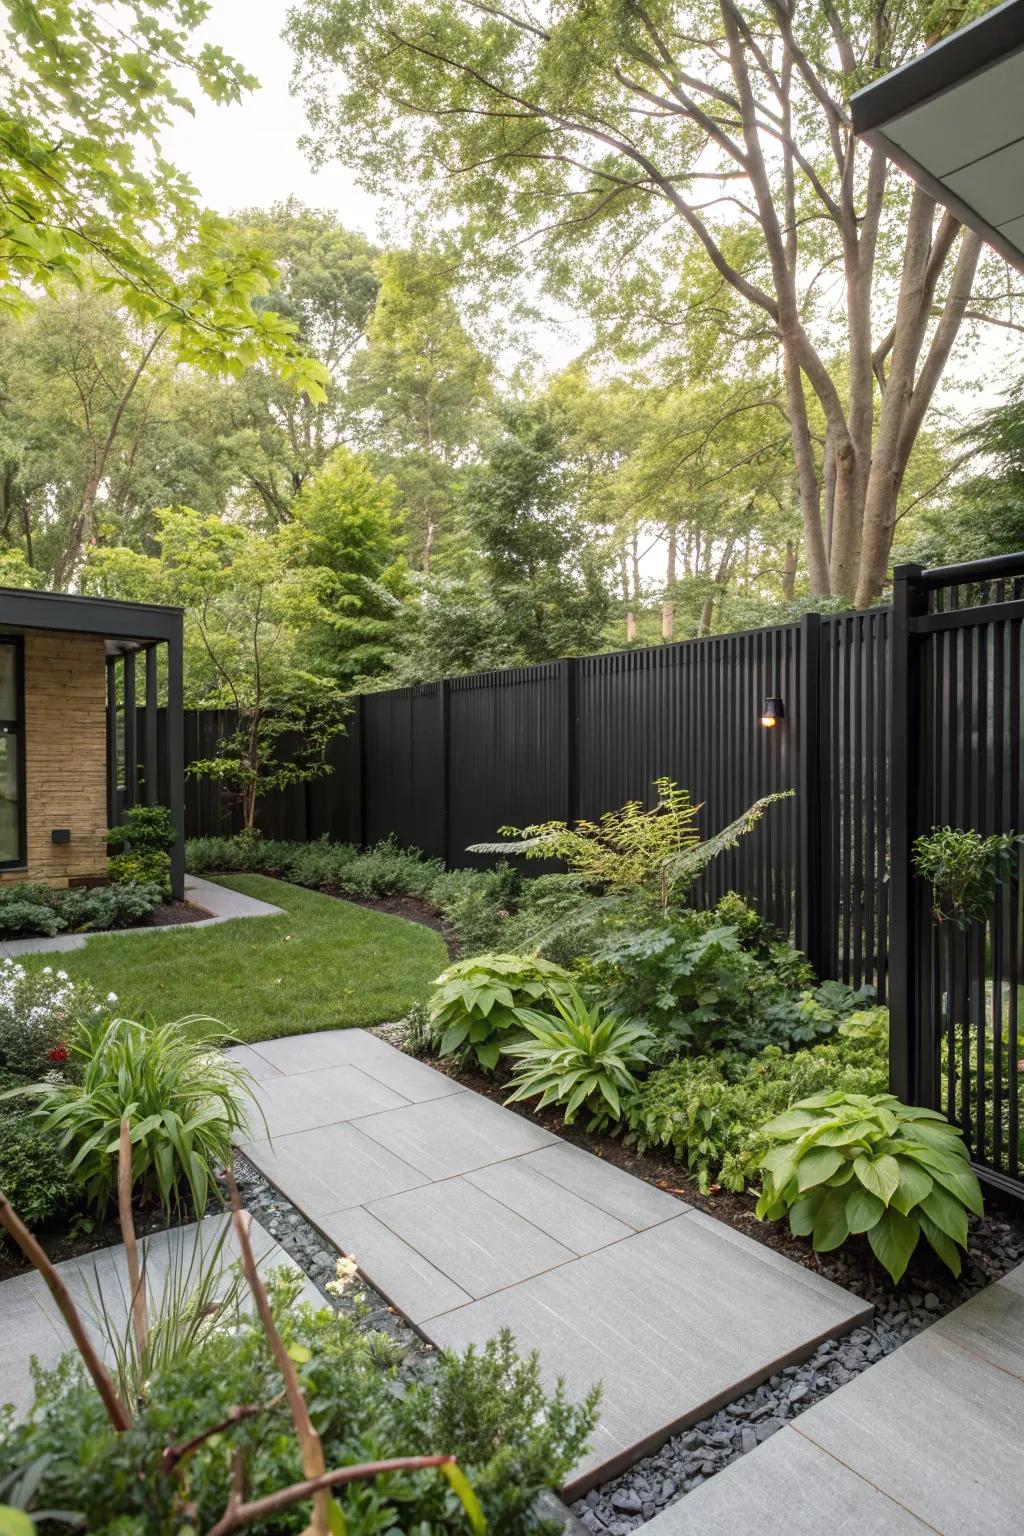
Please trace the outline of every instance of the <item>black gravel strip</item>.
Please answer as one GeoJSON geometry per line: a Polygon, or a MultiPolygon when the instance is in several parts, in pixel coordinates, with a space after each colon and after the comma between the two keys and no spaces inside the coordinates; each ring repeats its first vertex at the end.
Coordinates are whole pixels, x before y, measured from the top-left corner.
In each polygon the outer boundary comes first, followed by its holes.
{"type": "Polygon", "coordinates": [[[971,1220],[970,1248],[961,1278],[935,1274],[928,1289],[914,1287],[914,1281],[893,1290],[882,1273],[848,1285],[876,1307],[873,1323],[822,1344],[804,1364],[786,1367],[759,1387],[717,1413],[673,1437],[660,1449],[571,1506],[586,1530],[606,1536],[625,1536],[778,1431],[808,1408],[848,1382],[998,1278],[1024,1262],[1024,1215],[994,1210],[984,1220],[971,1220]]]}

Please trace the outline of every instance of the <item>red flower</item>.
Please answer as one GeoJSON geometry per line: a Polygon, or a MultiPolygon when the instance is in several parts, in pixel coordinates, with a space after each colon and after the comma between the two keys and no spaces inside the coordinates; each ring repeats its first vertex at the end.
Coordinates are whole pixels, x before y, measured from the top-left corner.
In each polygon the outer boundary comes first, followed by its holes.
{"type": "Polygon", "coordinates": [[[67,1061],[69,1053],[67,1047],[64,1043],[59,1043],[47,1053],[48,1059],[56,1063],[63,1063],[67,1061]]]}

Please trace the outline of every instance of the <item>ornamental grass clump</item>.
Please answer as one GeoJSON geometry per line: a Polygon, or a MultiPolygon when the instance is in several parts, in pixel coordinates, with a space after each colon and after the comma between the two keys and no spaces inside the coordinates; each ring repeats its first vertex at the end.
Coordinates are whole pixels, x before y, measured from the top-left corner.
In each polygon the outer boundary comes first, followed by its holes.
{"type": "Polygon", "coordinates": [[[226,1040],[218,1021],[193,1016],[161,1025],[101,1016],[83,1025],[70,1047],[73,1076],[13,1090],[38,1100],[32,1114],[43,1130],[57,1135],[71,1177],[101,1212],[116,1195],[119,1137],[122,1118],[130,1124],[132,1151],[131,1187],[135,1196],[157,1200],[170,1210],[188,1193],[196,1215],[202,1214],[217,1188],[215,1173],[229,1163],[233,1136],[247,1127],[254,1082],[247,1071],[219,1053],[226,1040]]]}
{"type": "Polygon", "coordinates": [[[787,1214],[794,1236],[811,1236],[815,1252],[833,1251],[854,1234],[866,1234],[874,1254],[896,1283],[901,1279],[922,1235],[955,1276],[961,1272],[961,1251],[967,1244],[967,1212],[983,1215],[981,1191],[959,1132],[937,1111],[905,1105],[891,1094],[866,1095],[827,1091],[804,1099],[763,1127],[763,1134],[776,1143],[761,1158],[762,1192],[757,1205],[758,1218],[773,1220],[787,1214]]]}

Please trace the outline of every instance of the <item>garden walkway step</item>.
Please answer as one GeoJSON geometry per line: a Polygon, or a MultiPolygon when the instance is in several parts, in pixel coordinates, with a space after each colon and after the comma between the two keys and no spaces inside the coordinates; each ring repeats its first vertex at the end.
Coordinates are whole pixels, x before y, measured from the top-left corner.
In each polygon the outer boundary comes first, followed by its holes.
{"type": "MultiPolygon", "coordinates": [[[[34,1357],[48,1369],[74,1347],[54,1300],[41,1276],[34,1271],[0,1282],[0,1404],[13,1403],[19,1416],[27,1412],[33,1400],[29,1361],[34,1357]]],[[[152,1302],[158,1304],[168,1275],[189,1276],[197,1282],[203,1266],[217,1263],[227,1270],[239,1256],[233,1230],[226,1238],[221,1261],[215,1252],[228,1215],[215,1215],[198,1222],[140,1239],[152,1302]]],[[[123,1244],[57,1263],[56,1267],[81,1314],[88,1333],[105,1354],[110,1354],[97,1321],[100,1302],[115,1328],[127,1332],[129,1289],[123,1244]]],[[[260,1271],[285,1268],[292,1271],[298,1267],[265,1229],[253,1219],[250,1229],[253,1250],[260,1271]]],[[[298,1299],[322,1303],[318,1289],[307,1279],[298,1299]]]]}
{"type": "Polygon", "coordinates": [[[763,1536],[818,1536],[826,1518],[831,1536],[935,1536],[1019,1536],[1024,1498],[1024,1265],[957,1308],[920,1335],[794,1420],[791,1424],[644,1526],[644,1536],[731,1536],[742,1530],[763,1536]]]}
{"type": "Polygon", "coordinates": [[[561,1375],[575,1397],[602,1382],[601,1421],[588,1458],[575,1472],[568,1493],[581,1492],[781,1369],[810,1355],[821,1341],[867,1321],[872,1309],[858,1298],[680,1201],[466,1088],[361,1029],[289,1037],[234,1049],[259,1079],[259,1098],[270,1133],[243,1144],[244,1154],[348,1255],[372,1283],[436,1345],[462,1348],[510,1327],[522,1349],[538,1349],[548,1382],[561,1375]]]}

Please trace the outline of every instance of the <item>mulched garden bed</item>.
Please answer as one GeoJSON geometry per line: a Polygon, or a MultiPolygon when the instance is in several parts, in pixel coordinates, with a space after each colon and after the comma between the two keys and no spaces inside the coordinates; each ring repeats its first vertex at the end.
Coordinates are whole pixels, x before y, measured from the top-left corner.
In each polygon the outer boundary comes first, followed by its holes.
{"type": "Polygon", "coordinates": [[[154,910],[148,917],[132,927],[155,927],[174,926],[207,920],[214,915],[196,904],[180,900],[173,900],[154,910]]]}
{"type": "MultiPolygon", "coordinates": [[[[874,1304],[872,1324],[822,1344],[807,1362],[786,1368],[746,1396],[670,1439],[662,1448],[578,1501],[572,1509],[586,1529],[600,1536],[625,1536],[784,1426],[789,1421],[1024,1261],[1024,1208],[986,1192],[987,1215],[982,1219],[969,1216],[969,1246],[960,1278],[954,1278],[922,1240],[903,1280],[895,1288],[875,1259],[865,1237],[852,1238],[838,1251],[817,1256],[806,1240],[792,1238],[786,1223],[761,1223],[754,1213],[756,1197],[713,1187],[704,1196],[678,1163],[656,1154],[640,1155],[615,1136],[591,1135],[576,1127],[566,1127],[561,1112],[554,1108],[537,1113],[521,1102],[507,1107],[565,1139],[671,1194],[874,1304]]],[[[503,1105],[508,1092],[508,1073],[495,1077],[478,1070],[460,1070],[454,1061],[432,1058],[429,1064],[478,1093],[503,1105]]],[[[376,1031],[396,1045],[395,1031],[386,1027],[376,1031]]]]}
{"type": "Polygon", "coordinates": [[[454,932],[444,920],[439,910],[430,903],[420,898],[408,896],[374,897],[355,897],[332,891],[326,888],[320,888],[320,892],[363,908],[403,918],[427,927],[440,934],[452,959],[457,957],[459,950],[458,942],[454,932]]]}

